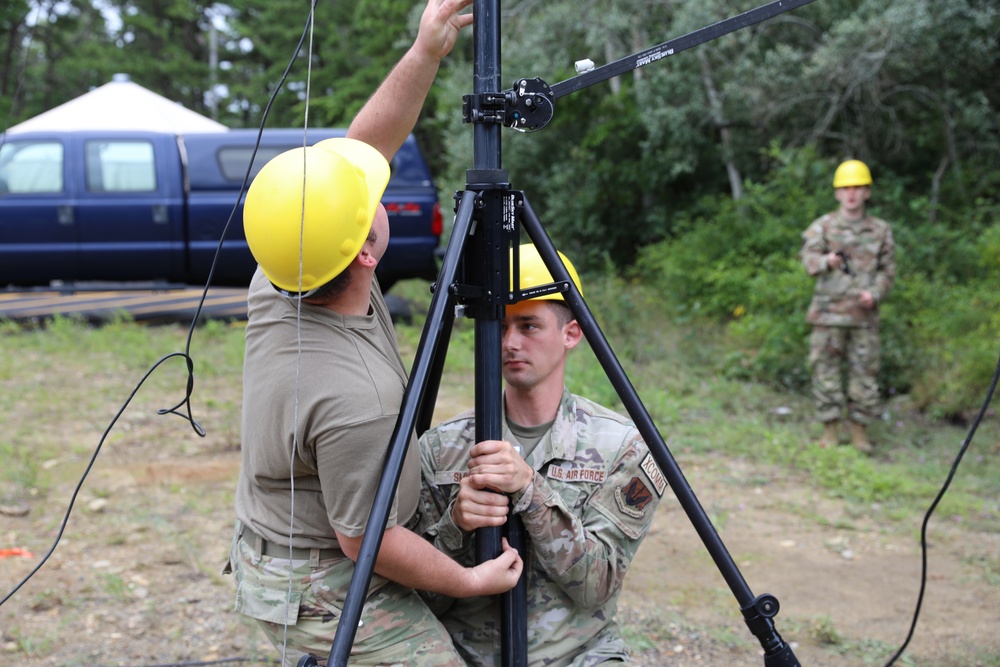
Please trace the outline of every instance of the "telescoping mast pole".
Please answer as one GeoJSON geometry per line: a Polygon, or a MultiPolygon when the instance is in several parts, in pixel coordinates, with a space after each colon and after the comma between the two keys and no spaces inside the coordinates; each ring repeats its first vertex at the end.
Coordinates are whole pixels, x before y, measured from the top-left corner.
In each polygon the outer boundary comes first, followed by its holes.
{"type": "MultiPolygon", "coordinates": [[[[502,439],[501,329],[509,272],[508,236],[504,234],[504,204],[510,187],[506,171],[502,169],[501,123],[480,122],[473,125],[473,168],[467,172],[466,191],[476,193],[482,216],[471,238],[467,266],[471,274],[470,284],[482,286],[481,299],[475,309],[475,436],[477,442],[502,439]]],[[[478,98],[501,90],[500,34],[500,0],[475,0],[473,7],[474,73],[474,96],[478,98]]],[[[523,667],[527,665],[526,593],[526,572],[515,588],[501,596],[501,667],[523,667]]],[[[504,528],[481,528],[476,533],[476,560],[480,563],[496,557],[501,551],[501,540],[505,533],[510,545],[523,553],[523,526],[517,515],[512,515],[504,528]]]]}

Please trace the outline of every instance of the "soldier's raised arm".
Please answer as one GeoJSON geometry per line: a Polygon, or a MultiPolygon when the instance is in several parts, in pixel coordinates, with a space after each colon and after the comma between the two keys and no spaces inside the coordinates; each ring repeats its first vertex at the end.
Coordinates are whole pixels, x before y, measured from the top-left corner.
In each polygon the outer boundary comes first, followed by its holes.
{"type": "Polygon", "coordinates": [[[390,160],[414,127],[429,90],[436,76],[441,61],[454,47],[460,30],[472,23],[472,13],[458,13],[471,4],[473,0],[429,0],[422,15],[416,40],[357,115],[349,128],[348,137],[363,141],[374,147],[390,160]]]}

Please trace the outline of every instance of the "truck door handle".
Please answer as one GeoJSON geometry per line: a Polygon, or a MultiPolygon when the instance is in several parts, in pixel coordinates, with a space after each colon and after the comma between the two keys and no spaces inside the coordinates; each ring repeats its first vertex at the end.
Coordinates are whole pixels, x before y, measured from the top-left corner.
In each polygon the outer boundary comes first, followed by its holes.
{"type": "Polygon", "coordinates": [[[152,208],[152,219],[155,224],[167,224],[169,220],[168,211],[166,205],[154,205],[152,208]]]}
{"type": "Polygon", "coordinates": [[[57,215],[59,224],[64,225],[69,225],[74,224],[75,220],[74,207],[67,205],[61,205],[57,207],[57,215]]]}

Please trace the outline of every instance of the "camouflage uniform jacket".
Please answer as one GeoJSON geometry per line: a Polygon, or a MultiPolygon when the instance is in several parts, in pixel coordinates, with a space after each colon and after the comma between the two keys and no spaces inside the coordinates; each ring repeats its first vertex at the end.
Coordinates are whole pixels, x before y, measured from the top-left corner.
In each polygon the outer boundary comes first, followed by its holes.
{"type": "MultiPolygon", "coordinates": [[[[527,616],[529,665],[589,665],[612,656],[627,659],[628,652],[614,618],[625,573],[648,528],[667,483],[635,427],[628,419],[565,390],[555,422],[526,459],[536,472],[527,489],[511,497],[513,509],[522,518],[526,534],[527,616]]],[[[475,563],[474,533],[465,533],[452,522],[451,508],[459,489],[459,480],[467,473],[468,451],[475,441],[474,416],[471,410],[426,433],[420,440],[423,481],[420,524],[416,529],[443,551],[466,565],[475,563]]],[[[427,596],[470,665],[495,665],[494,646],[499,646],[497,598],[449,599],[427,596]]],[[[505,425],[503,439],[518,443],[505,425]]]]}
{"type": "Polygon", "coordinates": [[[893,236],[889,224],[882,220],[866,214],[861,220],[846,220],[836,211],[816,219],[802,235],[804,241],[801,251],[801,260],[809,275],[816,277],[815,291],[807,316],[807,322],[815,325],[845,327],[878,327],[878,304],[886,297],[893,285],[896,271],[893,236]],[[843,250],[850,271],[830,269],[826,254],[843,250]],[[870,290],[875,300],[874,308],[864,308],[857,297],[861,290],[870,290]]]}

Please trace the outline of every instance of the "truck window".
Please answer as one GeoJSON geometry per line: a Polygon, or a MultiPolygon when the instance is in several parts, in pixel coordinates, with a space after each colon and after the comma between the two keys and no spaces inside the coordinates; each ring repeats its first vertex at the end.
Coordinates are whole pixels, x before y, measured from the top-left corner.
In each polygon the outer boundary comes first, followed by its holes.
{"type": "MultiPolygon", "coordinates": [[[[224,177],[231,182],[241,183],[247,174],[247,168],[253,155],[253,145],[249,146],[225,146],[220,148],[217,155],[219,166],[224,177]]],[[[260,146],[254,158],[253,168],[250,174],[251,181],[268,161],[277,155],[293,148],[295,146],[260,146]]]]}
{"type": "Polygon", "coordinates": [[[151,192],[157,190],[157,186],[154,151],[152,143],[144,140],[90,140],[85,143],[85,160],[87,189],[91,192],[98,193],[131,192],[151,192]]]}
{"type": "MultiPolygon", "coordinates": [[[[411,151],[408,145],[404,145],[392,159],[390,182],[395,185],[421,185],[426,186],[431,184],[427,172],[427,168],[416,151],[411,151]]],[[[246,174],[250,159],[253,154],[253,146],[222,146],[216,154],[220,170],[227,181],[241,184],[246,174]]],[[[260,146],[254,159],[254,164],[250,174],[251,181],[266,163],[281,153],[296,148],[296,144],[284,146],[260,146]]]]}
{"type": "Polygon", "coordinates": [[[64,149],[62,143],[55,141],[6,141],[0,147],[0,195],[8,193],[57,193],[63,190],[63,171],[64,149]]]}
{"type": "Polygon", "coordinates": [[[432,183],[430,179],[427,167],[414,144],[406,143],[397,152],[393,158],[391,165],[391,171],[390,184],[397,186],[430,186],[432,183]]]}

